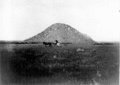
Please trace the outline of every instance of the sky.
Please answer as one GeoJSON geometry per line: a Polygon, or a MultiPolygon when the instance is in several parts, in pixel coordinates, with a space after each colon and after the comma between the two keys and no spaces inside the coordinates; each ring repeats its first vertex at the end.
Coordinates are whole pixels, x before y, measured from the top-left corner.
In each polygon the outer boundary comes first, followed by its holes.
{"type": "Polygon", "coordinates": [[[0,40],[24,40],[29,38],[39,33],[47,28],[53,24],[58,23],[63,23],[67,24],[76,29],[80,32],[86,34],[94,40],[97,41],[120,41],[120,4],[119,0],[0,0],[0,40]]]}

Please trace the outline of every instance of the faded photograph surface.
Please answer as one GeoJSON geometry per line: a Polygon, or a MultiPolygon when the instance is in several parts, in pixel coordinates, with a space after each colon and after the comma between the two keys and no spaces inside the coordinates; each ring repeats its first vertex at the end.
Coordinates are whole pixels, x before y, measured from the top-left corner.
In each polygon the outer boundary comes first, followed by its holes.
{"type": "Polygon", "coordinates": [[[2,0],[0,3],[1,8],[0,11],[0,19],[1,17],[0,23],[2,23],[1,27],[0,40],[0,85],[119,85],[119,40],[120,38],[118,28],[119,27],[118,22],[118,15],[119,11],[117,7],[119,2],[110,0],[106,1],[103,0],[99,1],[93,0],[89,1],[89,0],[85,1],[81,0],[68,0],[70,1],[62,0],[33,0],[35,1],[29,0],[2,0]]]}

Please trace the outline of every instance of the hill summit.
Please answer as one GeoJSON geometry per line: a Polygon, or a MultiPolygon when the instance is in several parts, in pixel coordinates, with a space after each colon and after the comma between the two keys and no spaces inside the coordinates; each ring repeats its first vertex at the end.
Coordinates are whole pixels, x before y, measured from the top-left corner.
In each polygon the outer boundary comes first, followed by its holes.
{"type": "Polygon", "coordinates": [[[30,42],[44,42],[42,41],[49,42],[55,42],[53,41],[57,40],[62,43],[69,43],[67,42],[72,43],[78,43],[87,44],[91,44],[95,42],[88,36],[82,33],[81,33],[75,29],[68,25],[61,23],[56,23],[52,25],[40,33],[30,38],[25,40],[25,41],[30,42]]]}

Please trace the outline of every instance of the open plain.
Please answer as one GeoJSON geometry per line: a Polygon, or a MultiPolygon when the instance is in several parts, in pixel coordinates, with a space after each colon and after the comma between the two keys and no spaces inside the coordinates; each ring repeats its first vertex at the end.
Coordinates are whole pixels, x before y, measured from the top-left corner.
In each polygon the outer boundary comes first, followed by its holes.
{"type": "Polygon", "coordinates": [[[1,84],[18,85],[24,85],[29,84],[36,85],[40,84],[41,85],[88,85],[119,85],[119,44],[98,44],[90,46],[82,46],[78,44],[61,44],[61,46],[50,46],[52,47],[42,45],[42,43],[36,44],[29,43],[29,44],[24,43],[18,44],[12,43],[8,44],[0,44],[0,66],[1,84]]]}

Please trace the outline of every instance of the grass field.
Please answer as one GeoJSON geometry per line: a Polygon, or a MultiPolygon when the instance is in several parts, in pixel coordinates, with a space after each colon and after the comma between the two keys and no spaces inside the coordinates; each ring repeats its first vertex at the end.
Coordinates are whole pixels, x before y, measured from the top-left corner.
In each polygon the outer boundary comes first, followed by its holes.
{"type": "Polygon", "coordinates": [[[106,44],[101,45],[83,46],[76,44],[63,45],[59,46],[46,47],[41,44],[25,44],[27,43],[21,44],[15,44],[9,43],[11,44],[6,43],[8,44],[0,44],[0,69],[1,81],[0,79],[1,84],[12,84],[10,85],[16,84],[20,84],[24,85],[29,84],[36,85],[34,84],[39,84],[44,85],[42,84],[49,85],[119,85],[119,45],[117,44],[108,45],[106,44]],[[79,50],[83,48],[83,51],[79,50]]]}

